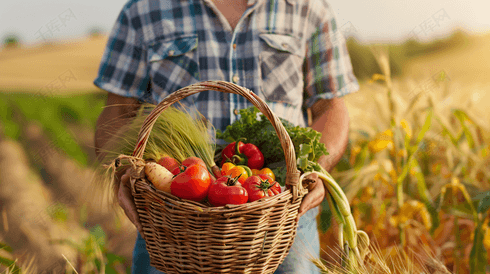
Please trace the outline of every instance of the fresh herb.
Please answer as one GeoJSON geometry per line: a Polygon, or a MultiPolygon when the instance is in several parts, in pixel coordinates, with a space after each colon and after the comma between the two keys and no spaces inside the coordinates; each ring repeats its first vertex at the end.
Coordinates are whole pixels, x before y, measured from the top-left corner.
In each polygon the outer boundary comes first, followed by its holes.
{"type": "MultiPolygon", "coordinates": [[[[226,128],[224,132],[216,131],[216,137],[230,143],[244,137],[248,143],[253,143],[264,153],[265,165],[272,169],[281,184],[284,185],[286,171],[284,161],[284,154],[278,137],[270,121],[255,107],[239,110],[240,118],[226,128]]],[[[321,134],[313,129],[296,126],[284,119],[280,118],[293,143],[297,159],[297,167],[303,172],[317,170],[319,166],[317,162],[321,155],[328,155],[325,145],[320,142],[321,134]]]]}

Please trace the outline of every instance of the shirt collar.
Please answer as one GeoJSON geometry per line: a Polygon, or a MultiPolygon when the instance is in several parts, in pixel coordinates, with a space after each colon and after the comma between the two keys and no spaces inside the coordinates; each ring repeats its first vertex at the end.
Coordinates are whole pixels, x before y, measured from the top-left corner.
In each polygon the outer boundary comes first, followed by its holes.
{"type": "MultiPolygon", "coordinates": [[[[260,1],[261,2],[264,0],[248,0],[247,5],[250,6],[254,5],[255,3],[260,1]]],[[[291,5],[293,5],[298,1],[296,0],[284,0],[287,2],[291,5]]]]}

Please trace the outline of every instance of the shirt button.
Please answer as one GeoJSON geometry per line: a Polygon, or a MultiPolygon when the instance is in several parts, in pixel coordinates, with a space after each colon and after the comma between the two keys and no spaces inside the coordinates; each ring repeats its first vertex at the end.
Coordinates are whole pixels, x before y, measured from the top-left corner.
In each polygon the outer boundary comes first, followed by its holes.
{"type": "Polygon", "coordinates": [[[235,116],[236,115],[238,115],[238,110],[236,108],[234,111],[235,116]]]}
{"type": "Polygon", "coordinates": [[[152,56],[150,61],[153,61],[151,62],[156,61],[160,60],[160,59],[159,55],[156,54],[152,56]]]}
{"type": "Polygon", "coordinates": [[[174,50],[170,50],[168,53],[169,56],[173,56],[175,52],[174,50]]]}
{"type": "Polygon", "coordinates": [[[238,83],[239,79],[238,75],[234,75],[232,79],[232,80],[236,85],[238,83]]]}
{"type": "Polygon", "coordinates": [[[237,45],[235,44],[237,43],[233,44],[233,49],[236,50],[237,45]]]}

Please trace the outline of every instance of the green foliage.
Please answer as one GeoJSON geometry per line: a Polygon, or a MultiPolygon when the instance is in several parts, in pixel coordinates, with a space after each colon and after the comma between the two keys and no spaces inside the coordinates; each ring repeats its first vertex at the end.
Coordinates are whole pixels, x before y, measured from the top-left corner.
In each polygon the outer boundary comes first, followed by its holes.
{"type": "Polygon", "coordinates": [[[68,209],[64,204],[60,203],[57,203],[52,206],[51,206],[47,209],[48,213],[49,216],[55,220],[60,222],[63,223],[67,221],[68,217],[68,209]]]}
{"type": "Polygon", "coordinates": [[[487,191],[485,196],[480,200],[478,207],[478,213],[483,214],[487,214],[487,212],[490,208],[490,191],[487,191]]]}
{"type": "Polygon", "coordinates": [[[5,36],[3,40],[3,46],[6,48],[16,48],[20,46],[20,40],[18,36],[14,34],[10,34],[10,35],[5,36]]]}
{"type": "Polygon", "coordinates": [[[487,261],[487,256],[488,252],[485,248],[484,243],[485,230],[483,228],[484,221],[486,218],[487,212],[490,207],[490,191],[488,191],[485,196],[481,199],[479,203],[478,210],[479,216],[477,226],[474,232],[474,239],[473,244],[470,255],[470,273],[473,274],[486,273],[487,261]]]}
{"type": "MultiPolygon", "coordinates": [[[[21,269],[20,268],[17,264],[16,261],[10,259],[2,256],[1,254],[0,256],[0,266],[2,265],[6,267],[7,267],[7,273],[21,273],[21,269]]],[[[0,242],[0,251],[5,251],[8,253],[12,253],[12,248],[8,245],[6,243],[0,242]]],[[[0,270],[2,269],[1,267],[0,270]]]]}
{"type": "MultiPolygon", "coordinates": [[[[252,143],[258,146],[264,155],[266,163],[272,163],[284,161],[284,152],[281,147],[279,139],[270,121],[255,107],[239,110],[240,119],[236,120],[233,124],[229,125],[224,132],[218,130],[216,136],[220,139],[230,142],[236,141],[240,138],[246,138],[246,142],[252,143]]],[[[284,119],[280,119],[287,131],[293,143],[297,157],[306,156],[309,161],[317,161],[320,156],[327,154],[325,145],[320,142],[321,133],[309,128],[303,128],[292,124],[284,119]]]]}
{"type": "MultiPolygon", "coordinates": [[[[226,128],[224,132],[218,130],[216,134],[217,139],[221,139],[231,143],[241,138],[246,138],[246,142],[254,144],[258,147],[264,155],[265,161],[265,165],[271,168],[281,184],[285,183],[280,179],[285,178],[286,169],[276,166],[277,163],[284,163],[284,152],[274,128],[268,119],[255,107],[239,110],[240,118],[226,128]]],[[[311,171],[313,163],[317,162],[321,155],[328,155],[325,145],[320,142],[321,134],[313,129],[296,126],[283,119],[280,119],[291,139],[293,143],[296,155],[298,168],[304,171],[311,171]]]]}
{"type": "Polygon", "coordinates": [[[93,38],[101,36],[103,32],[102,28],[98,27],[93,27],[89,29],[88,33],[89,37],[92,37],[93,38]]]}
{"type": "Polygon", "coordinates": [[[484,239],[484,231],[482,227],[482,222],[479,222],[476,228],[474,233],[474,237],[473,246],[470,253],[470,274],[486,274],[487,258],[487,252],[485,248],[483,243],[484,239]]]}
{"type": "Polygon", "coordinates": [[[71,106],[63,104],[60,104],[58,108],[60,119],[64,122],[68,124],[77,124],[80,122],[81,118],[80,113],[79,113],[74,109],[71,106]]]}
{"type": "Polygon", "coordinates": [[[13,273],[17,274],[18,273],[20,274],[21,272],[20,268],[19,267],[15,262],[15,261],[0,256],[0,265],[3,265],[7,267],[8,268],[8,272],[6,273],[13,273]]]}
{"type": "Polygon", "coordinates": [[[51,242],[55,243],[64,244],[73,248],[79,252],[84,267],[85,273],[120,273],[116,270],[125,263],[125,259],[115,254],[108,251],[106,246],[107,242],[107,236],[101,225],[96,225],[90,229],[90,233],[88,237],[84,239],[82,243],[76,243],[69,239],[55,240],[51,242]]]}
{"type": "Polygon", "coordinates": [[[0,121],[2,125],[4,135],[17,141],[21,135],[21,130],[24,125],[22,120],[29,122],[35,121],[39,123],[51,140],[51,145],[59,149],[67,154],[80,164],[83,165],[88,165],[87,153],[80,146],[77,141],[78,137],[75,132],[68,130],[67,126],[72,125],[82,126],[95,129],[95,123],[105,104],[106,94],[89,94],[65,97],[59,96],[47,96],[37,93],[0,93],[0,121]]]}
{"type": "Polygon", "coordinates": [[[14,140],[18,140],[20,136],[20,126],[14,120],[13,122],[14,109],[12,105],[8,104],[8,102],[6,101],[0,100],[0,120],[2,127],[2,131],[3,135],[9,138],[14,140]]]}
{"type": "Polygon", "coordinates": [[[412,39],[407,41],[402,44],[402,47],[405,53],[405,56],[409,57],[409,58],[423,55],[435,52],[449,49],[453,47],[463,45],[468,43],[469,37],[464,31],[458,30],[453,33],[448,37],[434,40],[427,42],[421,42],[412,39]]]}
{"type": "MultiPolygon", "coordinates": [[[[349,38],[346,43],[353,68],[355,76],[359,79],[369,79],[374,74],[381,74],[382,72],[370,48],[372,46],[359,43],[355,38],[349,38]]],[[[393,45],[389,45],[390,59],[390,70],[393,76],[400,76],[402,73],[402,63],[405,61],[403,53],[400,52],[399,46],[393,45]]]]}

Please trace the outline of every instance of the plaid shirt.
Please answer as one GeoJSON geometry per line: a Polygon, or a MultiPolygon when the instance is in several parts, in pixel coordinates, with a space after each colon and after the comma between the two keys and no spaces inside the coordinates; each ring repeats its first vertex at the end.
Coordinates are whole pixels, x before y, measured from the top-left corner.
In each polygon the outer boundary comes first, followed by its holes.
{"type": "MultiPolygon", "coordinates": [[[[338,27],[331,7],[323,0],[248,0],[248,7],[236,27],[232,29],[228,22],[210,0],[133,0],[128,2],[122,10],[110,35],[101,63],[98,76],[93,83],[98,87],[121,96],[138,98],[142,101],[157,104],[170,93],[196,82],[207,80],[222,80],[232,82],[251,90],[265,100],[275,114],[297,125],[306,126],[306,110],[319,98],[328,99],[341,96],[358,90],[359,86],[353,73],[345,42],[338,27]]],[[[251,106],[250,102],[238,95],[207,91],[180,100],[184,104],[195,107],[218,129],[223,130],[237,118],[237,110],[251,106]]]]}

